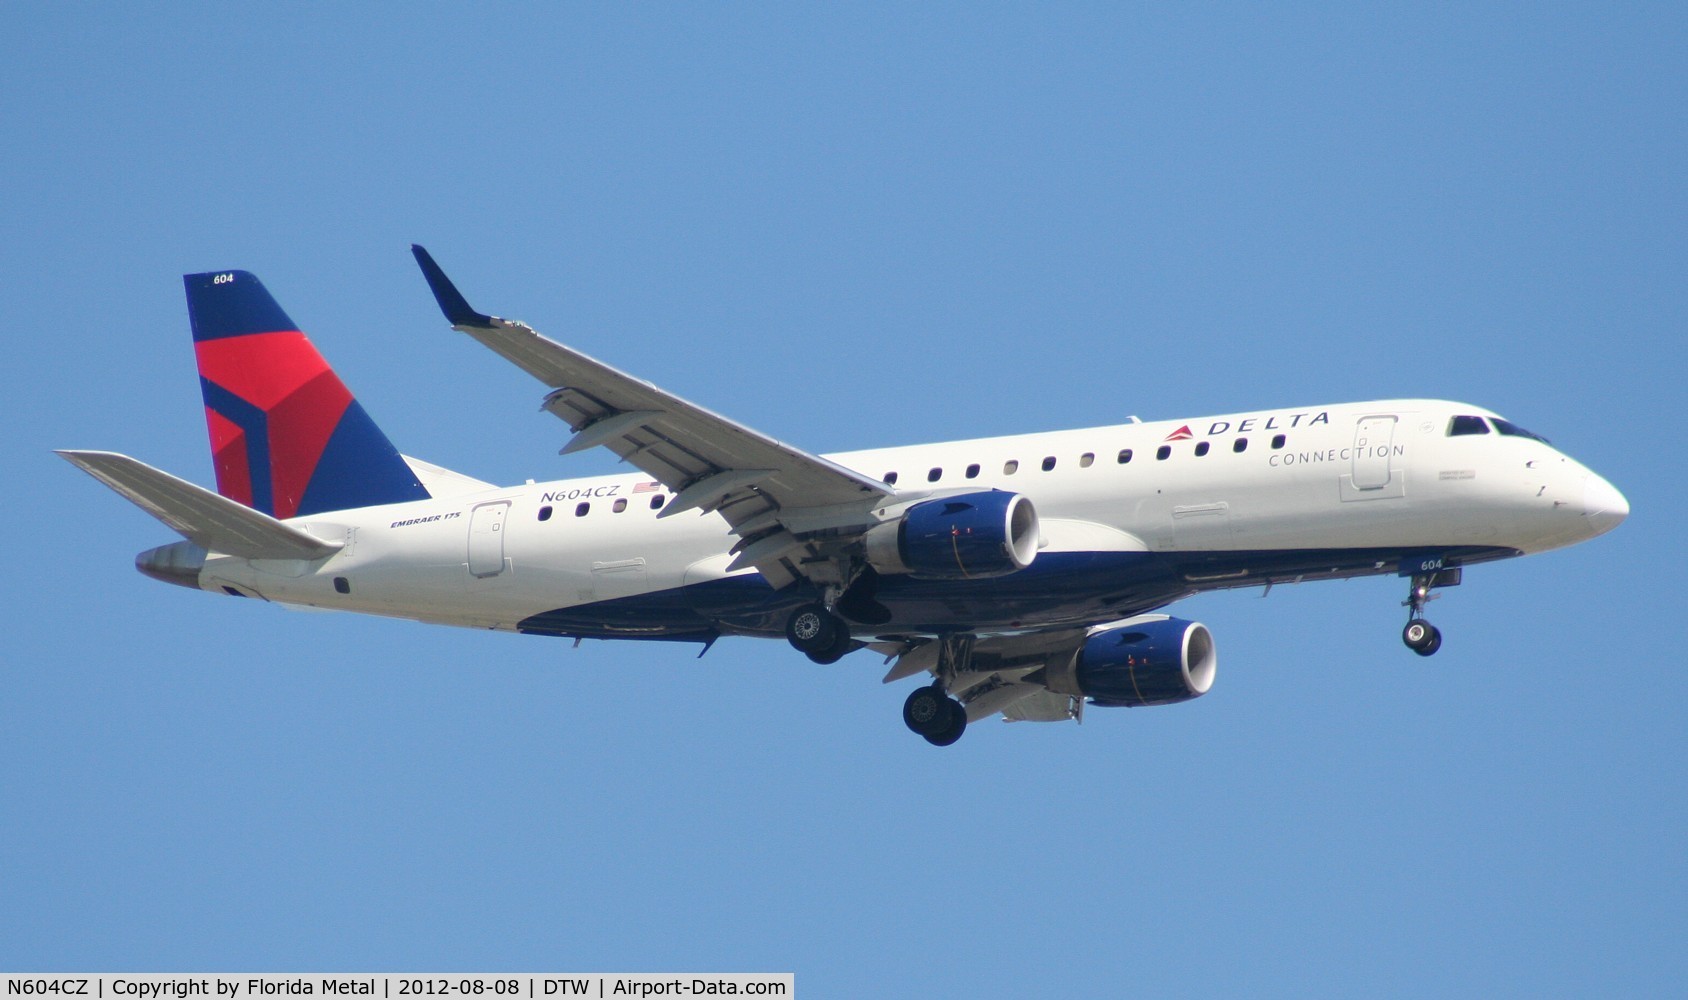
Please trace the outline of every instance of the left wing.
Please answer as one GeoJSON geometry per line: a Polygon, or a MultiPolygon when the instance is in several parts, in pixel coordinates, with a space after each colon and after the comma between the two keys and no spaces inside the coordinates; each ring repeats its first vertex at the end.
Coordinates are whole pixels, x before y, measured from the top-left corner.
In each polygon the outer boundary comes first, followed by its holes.
{"type": "Polygon", "coordinates": [[[563,455],[602,445],[676,492],[660,517],[695,510],[720,513],[738,537],[731,569],[754,565],[778,589],[802,577],[824,584],[844,585],[840,566],[814,542],[821,533],[852,538],[877,522],[871,511],[898,493],[883,482],[771,438],[544,337],[524,324],[474,311],[423,247],[414,244],[412,250],[447,320],[551,388],[542,407],[566,422],[575,433],[563,455]]]}

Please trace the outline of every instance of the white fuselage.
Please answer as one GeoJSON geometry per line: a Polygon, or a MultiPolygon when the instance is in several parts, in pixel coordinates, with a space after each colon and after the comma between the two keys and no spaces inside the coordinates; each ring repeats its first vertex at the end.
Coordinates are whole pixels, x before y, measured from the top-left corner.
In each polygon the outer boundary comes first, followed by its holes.
{"type": "MultiPolygon", "coordinates": [[[[1582,465],[1539,439],[1493,432],[1450,437],[1450,422],[1457,414],[1493,418],[1487,410],[1440,400],[1390,400],[1166,421],[852,452],[826,456],[840,465],[895,484],[898,505],[932,496],[995,489],[1023,494],[1037,505],[1042,546],[1032,568],[1095,563],[1087,557],[1123,557],[1116,572],[1176,573],[1181,592],[1267,581],[1295,564],[1293,553],[1366,553],[1363,562],[1343,561],[1324,576],[1397,571],[1391,559],[1444,552],[1477,560],[1549,550],[1608,531],[1628,512],[1616,490],[1582,465]]],[[[652,499],[671,496],[642,473],[532,484],[450,495],[417,502],[317,515],[289,522],[344,548],[322,563],[209,556],[199,586],[278,601],[472,627],[514,630],[541,613],[677,593],[735,576],[756,579],[754,569],[727,572],[735,537],[719,515],[694,512],[659,518],[652,499]]],[[[1036,628],[1067,617],[1052,606],[1045,619],[1035,612],[985,626],[1036,628]]],[[[746,586],[747,600],[769,601],[773,591],[746,586]]],[[[982,616],[960,609],[959,620],[978,627],[982,616]]],[[[918,627],[940,628],[928,612],[918,627]]]]}

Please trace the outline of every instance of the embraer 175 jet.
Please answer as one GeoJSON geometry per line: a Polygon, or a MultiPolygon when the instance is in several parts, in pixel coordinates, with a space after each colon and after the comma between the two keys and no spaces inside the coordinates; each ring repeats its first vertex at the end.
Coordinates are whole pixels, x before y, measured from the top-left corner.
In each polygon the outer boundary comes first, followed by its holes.
{"type": "Polygon", "coordinates": [[[543,406],[573,430],[562,455],[605,446],[638,472],[501,488],[400,454],[258,280],[242,270],[184,277],[218,487],[216,494],[117,453],[59,452],[185,538],[137,555],[138,570],[166,582],[239,597],[547,636],[712,642],[724,635],[781,637],[819,664],[867,647],[895,662],[885,680],[931,675],[904,702],[904,723],[935,746],[955,743],[970,722],[998,713],[1013,721],[1079,720],[1085,708],[1174,704],[1206,694],[1216,678],[1216,645],[1206,626],[1152,612],[1199,591],[1395,573],[1408,581],[1406,646],[1428,657],[1443,640],[1422,614],[1433,589],[1458,584],[1465,566],[1567,546],[1609,531],[1628,515],[1627,501],[1611,484],[1534,434],[1478,406],[1422,399],[1335,404],[817,456],[776,440],[541,336],[524,324],[475,311],[422,247],[412,250],[447,321],[545,384],[543,406]]]}

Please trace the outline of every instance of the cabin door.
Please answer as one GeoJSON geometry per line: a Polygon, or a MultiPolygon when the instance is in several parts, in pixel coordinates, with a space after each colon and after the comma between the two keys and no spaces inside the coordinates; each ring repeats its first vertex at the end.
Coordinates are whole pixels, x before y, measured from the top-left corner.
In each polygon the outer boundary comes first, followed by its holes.
{"type": "Polygon", "coordinates": [[[1352,485],[1357,490],[1380,490],[1389,485],[1391,480],[1390,457],[1397,418],[1392,415],[1375,415],[1361,418],[1357,425],[1352,458],[1352,485]]]}
{"type": "Polygon", "coordinates": [[[476,506],[471,513],[468,546],[468,566],[473,577],[482,578],[497,576],[505,570],[504,535],[506,518],[510,504],[505,501],[476,506]]]}

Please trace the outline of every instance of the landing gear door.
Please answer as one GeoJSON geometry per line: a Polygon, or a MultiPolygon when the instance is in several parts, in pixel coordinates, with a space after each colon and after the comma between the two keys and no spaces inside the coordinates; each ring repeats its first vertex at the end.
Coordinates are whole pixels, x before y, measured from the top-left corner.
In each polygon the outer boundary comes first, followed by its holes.
{"type": "Polygon", "coordinates": [[[471,575],[478,578],[494,577],[504,572],[506,565],[504,550],[504,530],[510,503],[505,501],[479,505],[472,510],[469,528],[468,551],[468,564],[471,575]]]}

